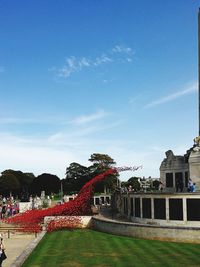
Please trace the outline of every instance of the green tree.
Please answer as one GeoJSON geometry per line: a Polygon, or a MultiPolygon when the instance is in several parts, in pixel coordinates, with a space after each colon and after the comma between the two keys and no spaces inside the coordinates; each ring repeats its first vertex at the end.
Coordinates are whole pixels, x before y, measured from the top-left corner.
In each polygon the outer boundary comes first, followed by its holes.
{"type": "Polygon", "coordinates": [[[21,171],[16,171],[11,169],[7,169],[2,172],[2,176],[6,175],[11,174],[16,178],[19,183],[19,187],[15,188],[15,190],[12,190],[15,195],[19,195],[17,196],[22,200],[28,200],[29,190],[30,185],[35,177],[32,173],[24,173],[21,171]]]}
{"type": "Polygon", "coordinates": [[[139,191],[140,189],[140,181],[139,183],[140,177],[132,177],[129,179],[128,180],[126,183],[127,188],[130,184],[134,190],[135,191],[139,191]]]}
{"type": "Polygon", "coordinates": [[[49,195],[52,193],[59,193],[61,186],[61,180],[55,175],[50,174],[46,173],[43,173],[35,178],[32,183],[30,189],[32,194],[35,194],[40,195],[41,193],[41,191],[45,191],[46,196],[47,195],[49,195]]]}
{"type": "Polygon", "coordinates": [[[10,194],[15,195],[17,194],[17,192],[20,188],[20,184],[18,180],[15,176],[14,174],[10,173],[4,173],[0,178],[0,193],[5,196],[9,196],[10,194]]]}
{"type": "MultiPolygon", "coordinates": [[[[116,162],[108,155],[106,154],[94,153],[90,156],[89,161],[93,163],[94,164],[89,167],[90,176],[93,177],[115,166],[116,162]]],[[[99,183],[97,186],[95,191],[97,192],[114,191],[116,187],[119,174],[118,173],[114,173],[116,174],[109,175],[104,181],[99,183]]]]}
{"type": "Polygon", "coordinates": [[[74,162],[73,161],[66,169],[66,178],[64,182],[63,180],[63,188],[64,192],[70,193],[71,192],[78,192],[84,184],[88,181],[89,181],[90,177],[88,170],[88,168],[78,163],[74,162]]]}
{"type": "Polygon", "coordinates": [[[89,161],[91,161],[95,166],[95,164],[102,165],[106,167],[110,167],[116,164],[116,162],[108,155],[106,154],[94,153],[90,156],[89,161]]]}

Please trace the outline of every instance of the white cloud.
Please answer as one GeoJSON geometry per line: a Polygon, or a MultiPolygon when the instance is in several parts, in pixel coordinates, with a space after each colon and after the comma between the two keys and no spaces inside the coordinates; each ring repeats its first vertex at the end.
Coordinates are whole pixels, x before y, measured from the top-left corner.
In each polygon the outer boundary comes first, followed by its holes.
{"type": "Polygon", "coordinates": [[[81,68],[84,67],[89,67],[91,64],[90,60],[84,57],[79,61],[79,64],[81,68]]]}
{"type": "Polygon", "coordinates": [[[74,135],[72,134],[67,136],[61,132],[54,135],[41,138],[36,137],[26,137],[28,136],[21,137],[10,134],[0,134],[0,150],[4,152],[0,154],[1,167],[0,171],[7,169],[21,170],[25,172],[32,172],[36,175],[46,172],[58,175],[60,178],[64,178],[66,167],[72,162],[77,162],[86,166],[90,165],[88,159],[92,153],[98,152],[107,154],[114,158],[117,163],[117,166],[135,166],[143,165],[143,169],[133,174],[130,171],[122,175],[122,179],[130,178],[133,175],[153,175],[151,174],[159,169],[160,162],[163,158],[163,152],[154,151],[150,148],[146,147],[138,151],[134,149],[134,143],[126,140],[96,138],[89,134],[86,139],[82,136],[74,135]]]}
{"type": "Polygon", "coordinates": [[[153,101],[146,105],[145,104],[145,108],[149,108],[166,103],[167,102],[169,102],[186,95],[196,92],[198,88],[198,84],[195,82],[194,82],[189,86],[188,86],[182,90],[176,92],[167,96],[163,97],[153,101]]]}
{"type": "Polygon", "coordinates": [[[71,69],[75,69],[76,67],[77,62],[76,64],[76,58],[74,57],[69,57],[71,58],[67,58],[66,61],[66,62],[71,69]]]}
{"type": "Polygon", "coordinates": [[[102,82],[105,84],[112,83],[113,81],[113,79],[104,79],[102,82]]]}
{"type": "Polygon", "coordinates": [[[71,123],[78,125],[92,122],[103,118],[109,115],[108,114],[108,113],[103,110],[98,110],[96,113],[87,115],[82,115],[72,120],[71,123]]]}
{"type": "MultiPolygon", "coordinates": [[[[63,116],[55,115],[57,116],[48,116],[43,118],[33,117],[0,117],[0,124],[3,125],[9,124],[13,125],[34,124],[42,124],[57,125],[66,126],[70,124],[79,125],[87,124],[101,119],[106,117],[110,114],[102,109],[101,109],[91,114],[85,115],[81,115],[70,120],[63,116]]],[[[88,126],[87,129],[89,129],[88,126]]]]}
{"type": "Polygon", "coordinates": [[[113,61],[113,59],[109,57],[105,54],[100,55],[102,56],[96,58],[93,63],[94,66],[98,66],[103,64],[108,63],[113,61]]]}
{"type": "Polygon", "coordinates": [[[56,116],[57,117],[36,118],[38,117],[23,117],[25,118],[19,117],[0,117],[0,124],[66,124],[66,120],[67,119],[56,116]]]}
{"type": "Polygon", "coordinates": [[[80,58],[73,56],[66,58],[65,63],[62,67],[58,69],[54,67],[53,67],[48,70],[53,71],[55,71],[58,75],[58,76],[62,78],[66,78],[70,77],[73,73],[76,73],[82,71],[83,69],[97,67],[101,66],[101,65],[115,62],[119,61],[123,59],[123,62],[132,62],[132,57],[134,54],[134,50],[133,52],[132,48],[120,45],[116,45],[115,47],[105,53],[103,53],[99,56],[90,58],[88,57],[82,57],[80,58]]]}
{"type": "MultiPolygon", "coordinates": [[[[117,161],[117,166],[136,166],[143,165],[143,168],[134,173],[130,172],[121,173],[121,179],[125,180],[134,175],[139,176],[146,176],[159,177],[159,169],[161,162],[165,156],[165,153],[169,148],[167,143],[160,145],[153,140],[149,140],[145,146],[137,144],[143,144],[143,139],[141,138],[134,140],[118,137],[117,134],[109,138],[110,129],[114,129],[116,133],[123,129],[119,121],[110,123],[105,123],[104,119],[101,123],[94,123],[88,127],[88,122],[94,122],[99,117],[103,118],[104,110],[102,114],[97,112],[88,116],[80,116],[77,124],[66,128],[57,132],[40,136],[37,134],[30,136],[15,135],[10,133],[0,133],[0,156],[1,167],[0,172],[9,168],[28,172],[32,172],[36,175],[46,172],[58,175],[62,179],[64,176],[66,167],[72,162],[77,162],[86,166],[90,165],[88,159],[92,153],[104,153],[109,155],[117,161]]],[[[174,144],[170,144],[175,154],[184,154],[189,145],[185,144],[183,147],[181,141],[174,144]]]]}
{"type": "Polygon", "coordinates": [[[26,172],[32,172],[36,175],[38,175],[45,172],[55,174],[59,176],[60,178],[64,178],[65,169],[67,164],[76,160],[76,156],[67,151],[58,150],[46,147],[39,146],[33,145],[35,144],[23,145],[17,146],[16,144],[10,145],[12,144],[5,144],[0,143],[0,150],[5,152],[0,154],[1,167],[1,171],[8,169],[20,170],[26,172]]]}
{"type": "Polygon", "coordinates": [[[134,52],[131,47],[127,47],[122,45],[116,45],[113,49],[112,47],[112,52],[115,53],[122,53],[130,55],[134,54],[134,52]]]}

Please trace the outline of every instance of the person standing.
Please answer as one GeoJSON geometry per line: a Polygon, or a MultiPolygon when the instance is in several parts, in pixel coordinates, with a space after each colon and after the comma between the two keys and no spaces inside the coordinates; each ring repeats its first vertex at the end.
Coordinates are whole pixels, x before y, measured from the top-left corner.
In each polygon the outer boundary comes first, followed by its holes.
{"type": "Polygon", "coordinates": [[[0,239],[0,267],[2,267],[2,263],[7,257],[5,253],[5,247],[3,242],[3,238],[1,234],[0,239]]]}
{"type": "Polygon", "coordinates": [[[192,192],[193,184],[192,180],[190,179],[189,178],[188,185],[188,192],[192,192]]]}
{"type": "Polygon", "coordinates": [[[0,267],[2,267],[2,263],[7,257],[5,253],[5,247],[3,242],[3,238],[1,235],[0,240],[0,267]]]}
{"type": "Polygon", "coordinates": [[[196,183],[193,183],[192,187],[191,192],[196,192],[196,183]]]}

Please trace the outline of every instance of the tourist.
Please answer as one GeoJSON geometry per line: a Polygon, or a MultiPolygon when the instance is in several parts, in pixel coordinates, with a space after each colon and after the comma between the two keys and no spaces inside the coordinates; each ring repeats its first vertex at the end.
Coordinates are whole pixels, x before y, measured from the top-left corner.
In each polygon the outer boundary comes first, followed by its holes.
{"type": "Polygon", "coordinates": [[[188,185],[188,192],[192,192],[193,184],[192,180],[190,179],[189,178],[188,185]]]}
{"type": "Polygon", "coordinates": [[[14,200],[15,199],[11,197],[6,199],[1,196],[0,197],[0,220],[3,219],[7,218],[16,214],[19,213],[19,203],[14,200]],[[5,201],[2,200],[4,199],[5,201]]]}
{"type": "Polygon", "coordinates": [[[1,214],[1,219],[4,219],[5,218],[6,210],[6,204],[4,203],[2,207],[1,214]]]}
{"type": "Polygon", "coordinates": [[[129,185],[128,190],[128,192],[132,192],[133,191],[132,186],[133,185],[129,185]]]}
{"type": "Polygon", "coordinates": [[[191,188],[191,192],[196,192],[196,183],[193,183],[192,187],[191,188]]]}
{"type": "Polygon", "coordinates": [[[2,267],[2,263],[7,257],[5,253],[5,247],[3,243],[3,238],[1,235],[0,240],[0,267],[2,267]]]}

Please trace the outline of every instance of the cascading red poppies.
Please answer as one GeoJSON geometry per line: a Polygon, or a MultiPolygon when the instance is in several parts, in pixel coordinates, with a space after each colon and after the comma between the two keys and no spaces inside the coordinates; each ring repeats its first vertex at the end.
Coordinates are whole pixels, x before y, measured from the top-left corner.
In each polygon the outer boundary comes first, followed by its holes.
{"type": "Polygon", "coordinates": [[[69,218],[63,219],[63,217],[60,221],[56,220],[52,220],[48,225],[47,230],[52,231],[57,229],[66,228],[72,228],[79,224],[81,220],[80,216],[87,215],[91,215],[91,199],[93,196],[94,191],[94,187],[98,182],[103,180],[109,175],[116,173],[118,169],[109,169],[103,173],[96,176],[84,185],[79,192],[77,197],[69,202],[49,208],[40,210],[29,210],[25,212],[9,218],[5,220],[7,223],[16,224],[25,232],[37,232],[41,231],[43,221],[45,216],[65,216],[63,215],[72,216],[78,216],[80,217],[73,217],[70,221],[69,218]]]}

